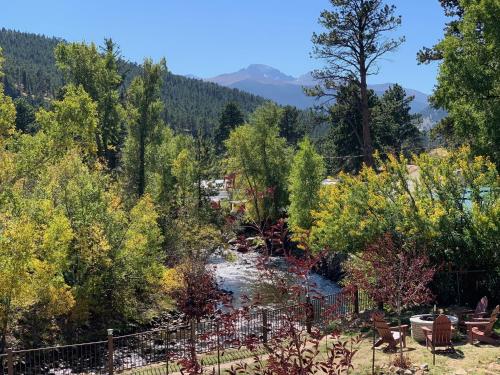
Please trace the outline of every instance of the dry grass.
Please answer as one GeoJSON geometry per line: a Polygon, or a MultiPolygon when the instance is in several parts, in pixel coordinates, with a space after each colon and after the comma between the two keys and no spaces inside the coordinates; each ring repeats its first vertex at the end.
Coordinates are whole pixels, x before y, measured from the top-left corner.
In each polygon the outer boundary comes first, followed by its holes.
{"type": "MultiPolygon", "coordinates": [[[[407,340],[407,347],[404,351],[404,355],[409,357],[413,365],[417,365],[428,364],[430,370],[427,374],[437,375],[454,374],[458,373],[463,374],[485,375],[500,374],[500,347],[483,344],[476,344],[472,345],[467,343],[464,337],[454,343],[456,351],[455,353],[450,353],[438,352],[436,355],[436,365],[432,366],[432,353],[410,337],[407,340]]],[[[367,337],[362,343],[359,351],[354,358],[355,374],[371,374],[372,359],[371,338],[367,337]]],[[[394,358],[396,354],[386,353],[377,349],[375,355],[375,364],[377,369],[383,366],[387,369],[394,358]]]]}

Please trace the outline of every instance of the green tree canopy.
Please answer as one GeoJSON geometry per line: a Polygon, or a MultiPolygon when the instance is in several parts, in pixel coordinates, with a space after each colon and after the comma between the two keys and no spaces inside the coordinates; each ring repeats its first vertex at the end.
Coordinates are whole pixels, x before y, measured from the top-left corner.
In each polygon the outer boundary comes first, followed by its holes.
{"type": "Polygon", "coordinates": [[[244,117],[238,106],[233,102],[229,102],[225,107],[220,116],[219,122],[214,134],[217,147],[219,152],[224,151],[224,141],[228,138],[231,131],[238,126],[244,124],[244,117]]]}
{"type": "Polygon", "coordinates": [[[49,137],[52,143],[52,149],[61,155],[73,148],[78,146],[83,154],[87,156],[95,156],[97,151],[95,140],[98,132],[98,122],[97,105],[81,86],[67,85],[63,100],[53,101],[51,110],[40,109],[36,114],[36,120],[42,129],[49,137]]]}
{"type": "Polygon", "coordinates": [[[315,220],[311,236],[315,245],[346,253],[362,251],[366,246],[386,232],[397,232],[409,239],[417,241],[428,249],[435,264],[450,264],[458,268],[489,269],[500,271],[500,260],[496,251],[500,217],[499,180],[495,165],[483,157],[474,157],[468,148],[448,153],[444,152],[433,154],[423,153],[409,160],[402,156],[398,158],[392,156],[386,161],[379,160],[379,173],[364,167],[358,176],[340,173],[338,184],[324,187],[320,207],[313,215],[315,220]]]}
{"type": "Polygon", "coordinates": [[[322,180],[325,176],[325,169],[324,162],[321,156],[315,151],[314,147],[307,137],[299,145],[299,149],[295,155],[292,164],[289,179],[290,205],[288,210],[290,227],[295,232],[300,232],[300,230],[306,230],[310,229],[313,223],[311,212],[319,207],[319,194],[322,180]]]}
{"type": "Polygon", "coordinates": [[[251,211],[252,216],[259,224],[271,219],[277,219],[280,213],[288,204],[287,179],[290,165],[291,151],[284,138],[279,137],[279,122],[283,111],[276,105],[270,103],[258,108],[251,116],[249,124],[241,126],[232,131],[226,143],[228,154],[227,164],[229,172],[235,172],[237,176],[237,183],[240,193],[240,198],[246,198],[247,192],[250,197],[251,211]]]}
{"type": "Polygon", "coordinates": [[[120,136],[122,127],[123,109],[120,100],[120,90],[123,79],[118,66],[119,55],[115,43],[110,39],[106,39],[103,51],[99,52],[95,44],[75,43],[61,43],[55,48],[56,63],[63,73],[67,81],[77,86],[81,85],[84,89],[97,104],[98,119],[98,130],[95,141],[99,157],[105,158],[111,167],[116,166],[116,154],[121,141],[120,136]]]}
{"type": "Polygon", "coordinates": [[[500,133],[498,125],[500,121],[500,71],[498,67],[500,63],[500,36],[498,24],[500,17],[500,3],[496,0],[463,0],[446,2],[445,6],[452,10],[452,15],[460,16],[450,24],[443,39],[433,49],[419,55],[420,61],[424,62],[438,58],[442,59],[439,69],[437,86],[431,99],[435,106],[448,110],[448,116],[436,129],[456,141],[470,145],[474,151],[491,156],[498,166],[500,159],[499,149],[500,133]]]}
{"type": "Polygon", "coordinates": [[[4,59],[2,55],[2,50],[0,47],[0,142],[2,137],[6,137],[13,134],[15,130],[14,126],[15,122],[15,115],[16,117],[15,107],[10,97],[5,95],[4,90],[2,78],[3,76],[2,66],[3,66],[4,59]]]}
{"type": "MultiPolygon", "coordinates": [[[[342,87],[338,90],[336,103],[329,108],[329,116],[330,128],[326,136],[321,142],[321,148],[327,159],[329,172],[333,173],[342,170],[352,172],[358,172],[362,166],[363,159],[362,118],[360,109],[361,101],[358,85],[352,84],[342,87]]],[[[383,153],[392,152],[398,154],[403,152],[407,155],[419,149],[421,135],[417,126],[421,116],[411,114],[410,104],[414,97],[406,97],[406,91],[398,84],[389,87],[381,97],[377,97],[373,90],[368,91],[368,102],[372,116],[373,144],[376,150],[383,153]]]]}
{"type": "Polygon", "coordinates": [[[417,151],[421,143],[421,135],[417,125],[420,120],[420,115],[411,114],[411,103],[415,97],[408,97],[404,89],[400,85],[396,84],[389,87],[380,98],[372,113],[374,125],[374,137],[377,148],[388,152],[392,152],[397,154],[404,152],[409,155],[413,151],[417,151]]]}
{"type": "Polygon", "coordinates": [[[299,118],[300,112],[296,107],[290,106],[285,106],[283,109],[282,116],[279,123],[280,135],[281,137],[285,138],[290,145],[296,145],[299,141],[304,135],[304,130],[299,118]]]}
{"type": "Polygon", "coordinates": [[[151,160],[146,160],[147,152],[146,147],[155,143],[155,137],[159,136],[159,130],[164,125],[163,120],[164,105],[160,97],[160,93],[162,82],[162,78],[166,70],[165,60],[163,58],[158,64],[154,64],[149,58],[144,60],[142,74],[134,79],[129,88],[127,95],[128,133],[125,146],[125,165],[131,191],[140,196],[144,194],[146,187],[146,170],[151,164],[151,160]]]}

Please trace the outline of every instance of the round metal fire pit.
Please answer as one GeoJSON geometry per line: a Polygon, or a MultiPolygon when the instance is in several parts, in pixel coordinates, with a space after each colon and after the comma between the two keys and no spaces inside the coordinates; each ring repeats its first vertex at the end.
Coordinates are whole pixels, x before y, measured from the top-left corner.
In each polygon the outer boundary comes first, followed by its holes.
{"type": "MultiPolygon", "coordinates": [[[[416,341],[421,342],[425,342],[425,336],[422,329],[423,327],[427,327],[431,330],[435,316],[431,314],[422,314],[420,315],[415,315],[410,318],[411,328],[411,332],[412,338],[416,341]]],[[[447,316],[455,327],[458,323],[458,318],[451,315],[447,315],[447,316]]]]}

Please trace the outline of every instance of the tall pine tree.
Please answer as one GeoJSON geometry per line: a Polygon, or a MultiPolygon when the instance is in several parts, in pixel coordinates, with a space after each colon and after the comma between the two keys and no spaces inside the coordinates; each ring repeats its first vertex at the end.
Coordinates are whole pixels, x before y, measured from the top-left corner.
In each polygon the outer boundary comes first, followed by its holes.
{"type": "Polygon", "coordinates": [[[399,26],[402,18],[394,15],[395,7],[383,4],[383,0],[330,0],[333,10],[323,10],[320,16],[319,23],[327,30],[319,34],[314,33],[312,39],[314,44],[313,53],[316,57],[326,61],[326,67],[313,72],[313,77],[321,82],[317,87],[307,90],[308,94],[319,97],[330,96],[336,96],[336,89],[352,81],[359,89],[362,126],[361,132],[363,143],[364,162],[369,166],[373,166],[373,147],[369,99],[369,91],[367,87],[367,76],[378,73],[377,61],[385,54],[394,50],[403,42],[405,38],[393,39],[385,38],[384,34],[393,30],[399,26]]]}
{"type": "Polygon", "coordinates": [[[220,116],[219,123],[216,129],[215,134],[215,142],[217,146],[217,151],[222,152],[225,150],[224,141],[228,138],[231,131],[239,125],[242,125],[244,122],[244,117],[238,106],[233,102],[229,102],[225,107],[220,116]]]}
{"type": "Polygon", "coordinates": [[[120,100],[120,89],[123,79],[118,67],[119,53],[116,44],[110,39],[105,39],[105,43],[101,53],[94,44],[76,43],[60,43],[55,50],[57,66],[62,70],[67,81],[77,86],[81,85],[84,89],[97,104],[99,119],[99,128],[96,137],[96,144],[98,152],[98,156],[105,159],[112,169],[116,166],[118,149],[121,142],[120,138],[123,115],[123,110],[120,100]]]}
{"type": "Polygon", "coordinates": [[[154,142],[155,136],[163,123],[163,117],[164,105],[160,96],[160,92],[162,85],[162,79],[166,71],[166,64],[163,58],[158,64],[154,64],[151,59],[145,59],[143,65],[141,75],[134,78],[127,93],[128,134],[125,147],[125,165],[128,179],[131,190],[139,196],[144,194],[146,186],[146,147],[154,142]]]}

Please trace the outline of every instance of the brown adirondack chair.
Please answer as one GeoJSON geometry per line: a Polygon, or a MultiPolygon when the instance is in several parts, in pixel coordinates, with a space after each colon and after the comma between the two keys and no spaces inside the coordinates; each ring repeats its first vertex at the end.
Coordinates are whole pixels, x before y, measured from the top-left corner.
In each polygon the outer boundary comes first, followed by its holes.
{"type": "Polygon", "coordinates": [[[497,321],[498,309],[498,305],[493,312],[488,322],[474,322],[477,323],[481,323],[481,325],[475,325],[471,330],[471,343],[473,343],[475,339],[481,342],[488,344],[496,345],[500,344],[500,337],[492,331],[496,321],[497,321]]]}
{"type": "Polygon", "coordinates": [[[472,330],[475,328],[480,331],[485,332],[490,337],[491,329],[487,329],[489,325],[493,326],[497,318],[500,311],[500,305],[497,305],[491,314],[490,318],[476,318],[471,321],[466,321],[465,326],[467,327],[468,339],[469,343],[473,343],[474,339],[474,335],[472,330]],[[490,322],[493,321],[493,323],[490,322]]]}
{"type": "Polygon", "coordinates": [[[422,329],[426,338],[426,346],[427,348],[431,347],[431,350],[434,354],[436,347],[444,347],[454,349],[451,339],[452,335],[452,332],[454,329],[449,318],[445,315],[441,315],[437,316],[433,323],[432,328],[424,327],[422,329]]]}
{"type": "Polygon", "coordinates": [[[487,314],[486,312],[488,305],[488,300],[486,296],[483,296],[478,303],[475,310],[468,310],[464,312],[464,316],[465,315],[467,319],[482,318],[487,314]]]}
{"type": "Polygon", "coordinates": [[[384,343],[388,343],[388,347],[384,350],[396,350],[399,343],[402,342],[404,348],[406,345],[406,337],[408,333],[408,325],[395,326],[391,327],[388,324],[383,318],[383,314],[379,313],[373,313],[372,318],[374,327],[377,331],[380,337],[376,343],[375,341],[374,347],[378,347],[384,343]]]}

